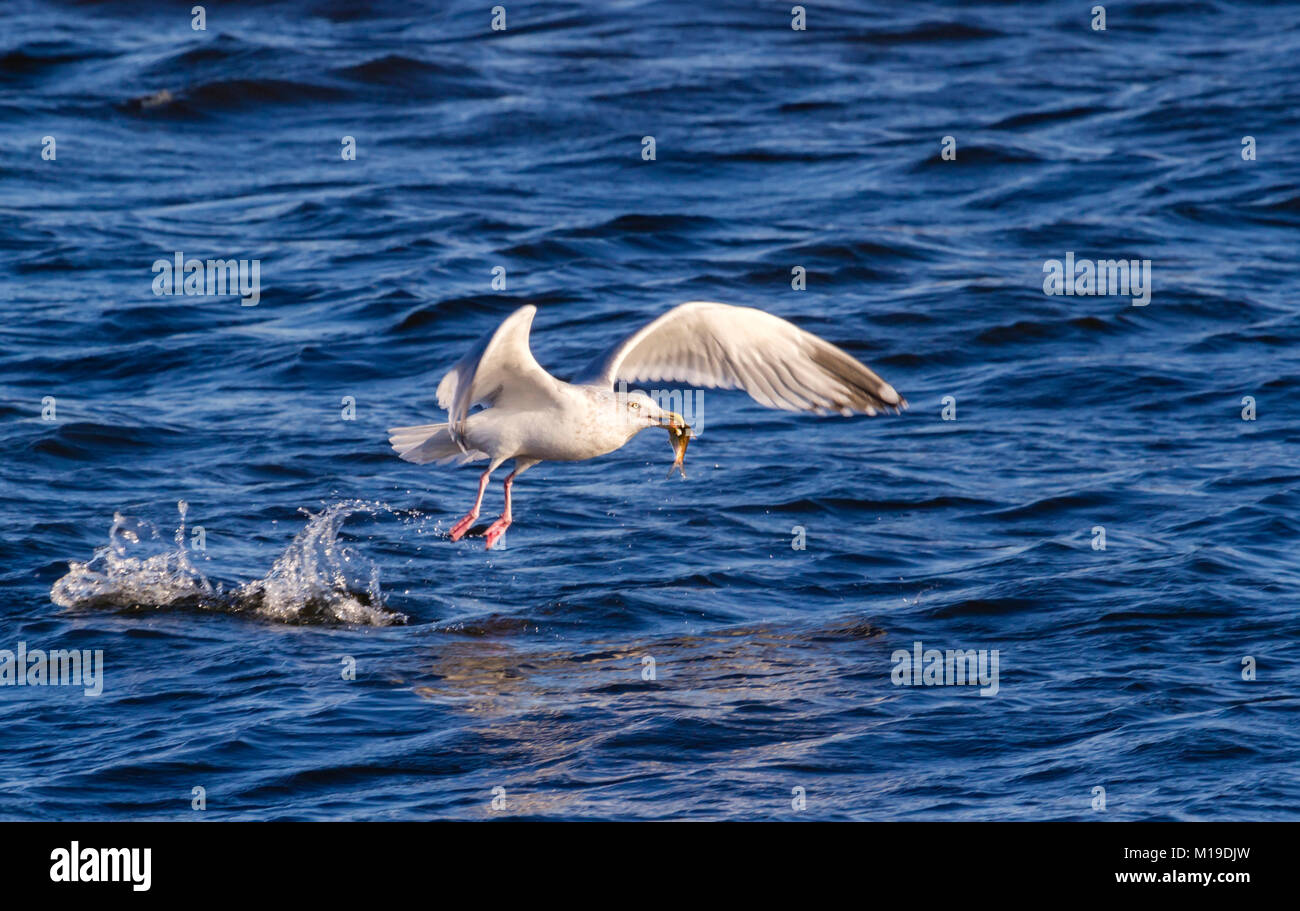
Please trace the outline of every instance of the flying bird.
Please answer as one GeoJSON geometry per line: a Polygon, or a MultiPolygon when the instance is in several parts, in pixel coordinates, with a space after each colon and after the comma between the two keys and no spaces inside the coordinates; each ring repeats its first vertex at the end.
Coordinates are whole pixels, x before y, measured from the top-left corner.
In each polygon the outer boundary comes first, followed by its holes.
{"type": "Polygon", "coordinates": [[[645,428],[659,426],[680,434],[689,430],[681,415],[662,409],[645,393],[616,390],[615,385],[641,381],[666,381],[711,388],[742,389],[763,406],[787,410],[844,415],[902,411],[908,404],[888,383],[845,351],[783,319],[757,309],[710,302],[691,302],[675,307],[608,349],[566,383],[541,368],[529,349],[530,328],[537,308],[529,304],[516,310],[494,330],[487,332],[439,382],[437,404],[447,412],[448,422],[389,429],[390,443],[402,459],[415,463],[461,464],[487,460],[472,509],[449,530],[452,541],[461,539],[477,519],[491,474],[508,459],[515,463],[504,483],[504,512],[485,532],[487,548],[492,548],[512,522],[511,487],[517,476],[542,461],[584,461],[619,449],[645,428]]]}

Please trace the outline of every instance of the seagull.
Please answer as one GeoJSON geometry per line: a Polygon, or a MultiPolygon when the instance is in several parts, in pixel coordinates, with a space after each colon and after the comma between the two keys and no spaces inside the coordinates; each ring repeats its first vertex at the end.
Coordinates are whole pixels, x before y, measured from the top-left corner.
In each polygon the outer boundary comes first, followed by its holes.
{"type": "Polygon", "coordinates": [[[542,461],[583,461],[618,450],[643,429],[659,426],[679,433],[690,430],[681,415],[661,409],[646,393],[625,391],[628,382],[665,381],[711,388],[742,389],[761,405],[785,410],[840,415],[899,413],[908,403],[876,373],[838,347],[781,318],[755,308],[697,301],[677,306],[610,347],[567,383],[549,374],[535,359],[528,344],[536,306],[521,306],[492,331],[485,333],[442,379],[435,395],[447,422],[391,428],[388,440],[401,459],[414,463],[461,464],[487,460],[472,509],[449,530],[452,542],[464,536],[478,517],[490,476],[504,461],[513,460],[514,466],[504,483],[504,512],[484,533],[490,550],[512,523],[511,488],[517,476],[542,461]]]}

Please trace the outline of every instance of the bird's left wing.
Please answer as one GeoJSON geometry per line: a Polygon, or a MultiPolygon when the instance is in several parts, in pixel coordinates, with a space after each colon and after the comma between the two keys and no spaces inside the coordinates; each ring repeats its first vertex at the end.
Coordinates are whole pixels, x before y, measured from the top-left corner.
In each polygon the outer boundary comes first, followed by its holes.
{"type": "Polygon", "coordinates": [[[529,342],[530,327],[537,307],[527,305],[516,310],[495,329],[484,334],[473,347],[442,379],[437,389],[438,405],[448,411],[448,431],[462,451],[468,451],[464,435],[464,425],[474,404],[486,404],[496,407],[528,409],[546,407],[558,399],[558,381],[543,369],[531,353],[529,342]]]}
{"type": "Polygon", "coordinates": [[[589,364],[576,381],[609,386],[618,381],[676,381],[698,386],[742,389],[762,405],[786,410],[844,414],[898,411],[908,406],[905,400],[877,374],[843,350],[779,317],[756,309],[709,302],[688,302],[671,310],[627,338],[589,364]]]}

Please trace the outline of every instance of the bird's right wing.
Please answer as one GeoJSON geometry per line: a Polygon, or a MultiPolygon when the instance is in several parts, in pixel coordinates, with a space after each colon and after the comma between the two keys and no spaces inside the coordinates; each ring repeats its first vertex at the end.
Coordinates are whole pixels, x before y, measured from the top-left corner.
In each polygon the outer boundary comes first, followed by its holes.
{"type": "Polygon", "coordinates": [[[442,379],[437,389],[438,404],[448,412],[448,432],[462,451],[468,451],[464,435],[465,422],[473,406],[479,403],[497,407],[526,409],[551,405],[558,400],[558,381],[543,369],[533,356],[529,346],[529,334],[536,307],[528,304],[515,311],[495,329],[483,335],[470,350],[442,379]]]}
{"type": "Polygon", "coordinates": [[[609,387],[619,380],[627,382],[666,380],[708,387],[742,389],[763,406],[788,410],[869,415],[906,408],[907,403],[890,384],[845,351],[783,319],[757,309],[710,302],[689,302],[674,308],[631,335],[594,360],[574,381],[609,387]]]}

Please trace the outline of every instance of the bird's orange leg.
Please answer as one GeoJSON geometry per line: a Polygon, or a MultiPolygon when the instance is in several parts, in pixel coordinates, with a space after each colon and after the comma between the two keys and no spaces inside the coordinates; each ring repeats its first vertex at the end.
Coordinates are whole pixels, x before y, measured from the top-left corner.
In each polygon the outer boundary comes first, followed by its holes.
{"type": "Polygon", "coordinates": [[[517,468],[506,477],[504,484],[505,497],[503,514],[489,527],[485,534],[486,540],[486,548],[491,549],[504,534],[512,521],[511,504],[511,487],[514,477],[520,472],[517,468]]]}
{"type": "MultiPolygon", "coordinates": [[[[490,469],[483,473],[480,479],[476,501],[469,513],[456,523],[449,532],[451,541],[458,541],[469,529],[479,515],[482,501],[491,471],[490,469]]],[[[507,504],[508,502],[508,481],[507,483],[507,504]]]]}

